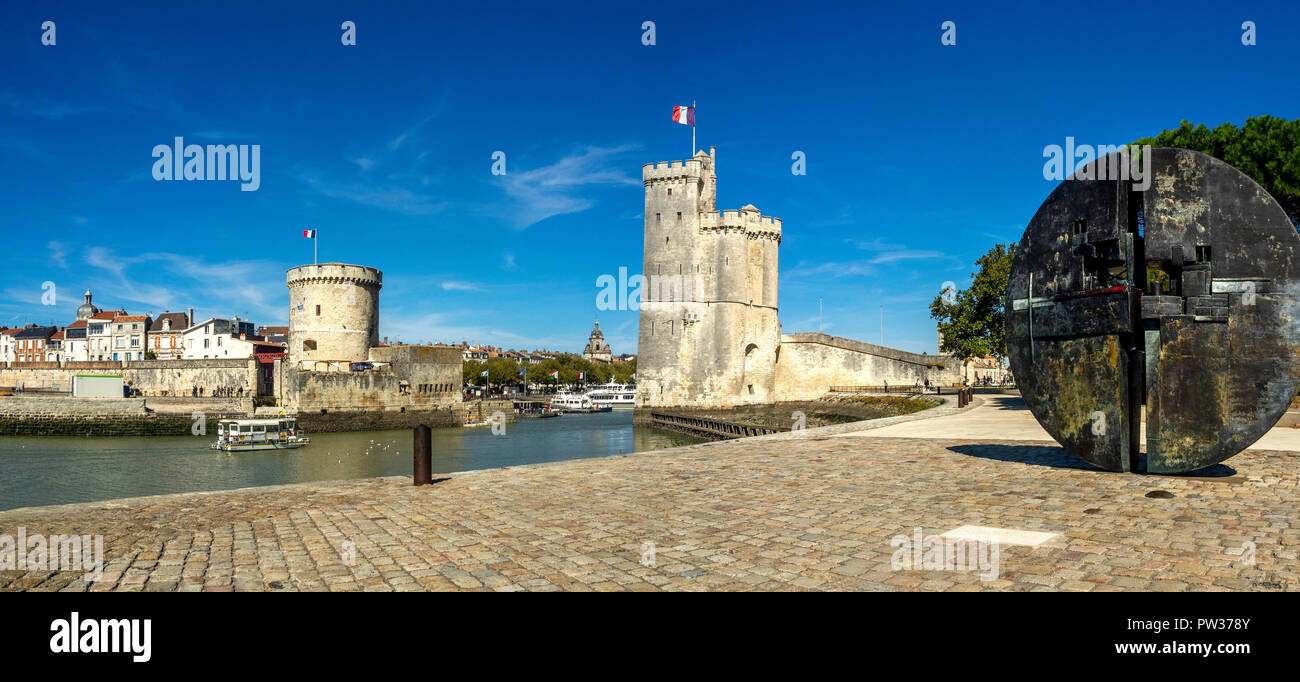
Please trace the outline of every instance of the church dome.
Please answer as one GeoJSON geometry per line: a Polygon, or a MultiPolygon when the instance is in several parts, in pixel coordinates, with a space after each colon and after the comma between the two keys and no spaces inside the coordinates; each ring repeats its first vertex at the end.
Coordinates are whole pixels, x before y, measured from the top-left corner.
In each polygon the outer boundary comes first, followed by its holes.
{"type": "Polygon", "coordinates": [[[102,310],[92,304],[92,293],[88,290],[84,293],[85,301],[77,310],[76,320],[80,321],[88,319],[102,310]]]}

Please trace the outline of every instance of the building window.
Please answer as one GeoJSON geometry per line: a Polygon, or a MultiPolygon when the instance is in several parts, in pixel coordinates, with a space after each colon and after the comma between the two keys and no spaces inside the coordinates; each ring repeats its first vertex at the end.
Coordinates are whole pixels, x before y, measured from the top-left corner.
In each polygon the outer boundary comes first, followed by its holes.
{"type": "Polygon", "coordinates": [[[676,215],[677,215],[677,221],[680,222],[682,221],[682,212],[678,211],[676,215]]]}
{"type": "Polygon", "coordinates": [[[316,305],[315,308],[315,312],[318,317],[321,313],[321,309],[320,305],[316,305]]]}
{"type": "Polygon", "coordinates": [[[668,196],[672,196],[673,190],[672,188],[668,188],[667,190],[667,194],[668,196]]]}
{"type": "Polygon", "coordinates": [[[303,351],[313,351],[317,350],[317,344],[316,340],[312,339],[305,339],[303,342],[303,351]]]}
{"type": "Polygon", "coordinates": [[[655,214],[656,218],[656,223],[659,223],[661,220],[661,216],[660,212],[655,214]]]}

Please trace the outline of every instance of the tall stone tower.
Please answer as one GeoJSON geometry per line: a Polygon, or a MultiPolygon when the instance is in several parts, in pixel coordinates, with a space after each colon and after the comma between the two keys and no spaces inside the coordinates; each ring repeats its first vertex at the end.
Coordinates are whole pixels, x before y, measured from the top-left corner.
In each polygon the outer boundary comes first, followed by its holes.
{"type": "Polygon", "coordinates": [[[382,273],[376,268],[338,263],[323,263],[292,268],[287,271],[287,284],[290,294],[290,307],[287,354],[292,367],[300,367],[302,361],[339,361],[354,362],[367,360],[370,348],[378,345],[378,297],[382,284],[382,273]]]}
{"type": "Polygon", "coordinates": [[[778,253],[782,225],[779,219],[763,216],[755,206],[720,212],[716,210],[715,148],[699,152],[690,160],[646,164],[643,168],[645,199],[644,281],[640,309],[637,406],[717,406],[774,401],[775,366],[780,340],[778,316],[778,253]]]}

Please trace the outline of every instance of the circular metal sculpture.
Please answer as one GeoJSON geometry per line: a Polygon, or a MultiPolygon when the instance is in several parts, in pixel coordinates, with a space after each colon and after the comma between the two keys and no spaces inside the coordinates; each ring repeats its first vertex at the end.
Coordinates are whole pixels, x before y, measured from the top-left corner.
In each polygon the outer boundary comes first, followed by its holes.
{"type": "Polygon", "coordinates": [[[1045,429],[1071,453],[1109,471],[1188,472],[1221,462],[1256,442],[1286,411],[1300,381],[1300,238],[1286,213],[1266,191],[1239,170],[1213,157],[1185,149],[1145,148],[1140,164],[1119,152],[1097,160],[1057,187],[1038,210],[1019,243],[1006,294],[1006,328],[1009,359],[1026,404],[1045,429]],[[1145,415],[1146,446],[1143,458],[1141,427],[1145,415]]]}

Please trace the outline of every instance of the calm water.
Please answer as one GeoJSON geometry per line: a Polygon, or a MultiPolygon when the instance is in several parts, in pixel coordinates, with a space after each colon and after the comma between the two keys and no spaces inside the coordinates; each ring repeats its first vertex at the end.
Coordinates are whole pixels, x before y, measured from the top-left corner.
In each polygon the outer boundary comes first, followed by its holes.
{"type": "MultiPolygon", "coordinates": [[[[412,430],[339,433],[308,433],[313,443],[301,449],[227,453],[208,449],[215,436],[130,438],[0,437],[0,509],[91,501],[148,495],[396,475],[412,475],[412,430]]],[[[572,414],[550,419],[525,419],[509,425],[505,435],[493,436],[489,427],[432,429],[434,474],[661,449],[696,442],[686,436],[633,427],[631,410],[593,414],[572,414]]]]}

